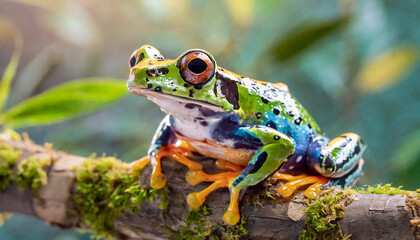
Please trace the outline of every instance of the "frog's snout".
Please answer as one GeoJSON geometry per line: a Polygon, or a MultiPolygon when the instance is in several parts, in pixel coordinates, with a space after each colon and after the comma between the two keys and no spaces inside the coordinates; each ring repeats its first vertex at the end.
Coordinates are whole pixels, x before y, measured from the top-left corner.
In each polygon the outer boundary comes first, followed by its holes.
{"type": "Polygon", "coordinates": [[[130,71],[130,75],[127,82],[127,87],[130,91],[137,88],[135,81],[136,76],[136,72],[140,69],[144,68],[139,65],[141,62],[153,60],[163,60],[164,58],[157,49],[149,45],[143,45],[142,47],[134,51],[131,55],[128,62],[129,67],[130,71]]]}
{"type": "Polygon", "coordinates": [[[138,64],[142,61],[146,59],[153,60],[162,60],[164,59],[160,52],[155,48],[149,45],[143,45],[142,47],[134,51],[130,57],[129,60],[128,64],[130,69],[137,65],[138,64]]]}

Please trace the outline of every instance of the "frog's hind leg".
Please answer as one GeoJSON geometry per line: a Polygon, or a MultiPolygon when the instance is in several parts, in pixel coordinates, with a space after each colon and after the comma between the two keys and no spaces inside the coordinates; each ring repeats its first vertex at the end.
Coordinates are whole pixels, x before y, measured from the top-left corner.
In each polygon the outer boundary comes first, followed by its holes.
{"type": "Polygon", "coordinates": [[[329,180],[328,184],[325,185],[327,186],[334,186],[345,189],[344,188],[353,186],[359,178],[361,175],[363,171],[364,160],[360,159],[358,164],[349,172],[345,175],[341,177],[337,178],[333,178],[329,180]]]}
{"type": "Polygon", "coordinates": [[[365,148],[365,145],[358,135],[353,133],[346,133],[330,141],[323,137],[315,138],[309,147],[307,159],[308,159],[308,166],[315,172],[321,176],[316,176],[302,175],[294,176],[282,173],[277,173],[274,175],[277,179],[289,181],[278,189],[278,193],[284,197],[288,197],[292,195],[297,188],[311,184],[305,191],[305,196],[312,199],[320,195],[321,189],[324,185],[331,186],[333,185],[343,187],[347,187],[354,183],[357,178],[361,173],[363,164],[363,160],[360,158],[365,148]]]}
{"type": "Polygon", "coordinates": [[[347,174],[357,166],[366,147],[364,143],[358,135],[353,133],[346,133],[329,141],[325,138],[321,137],[315,138],[309,146],[307,160],[308,158],[308,166],[315,172],[317,172],[322,175],[329,178],[340,178],[347,174]]]}
{"type": "Polygon", "coordinates": [[[321,193],[321,187],[328,183],[328,179],[326,177],[320,176],[300,175],[295,176],[278,172],[272,176],[280,180],[284,180],[289,181],[278,189],[278,193],[284,197],[290,197],[294,193],[296,189],[306,185],[311,184],[305,191],[305,196],[312,199],[316,198],[321,193]]]}
{"type": "Polygon", "coordinates": [[[218,169],[223,170],[231,171],[235,172],[238,171],[242,171],[244,168],[240,166],[230,162],[229,161],[221,160],[219,160],[219,159],[215,161],[215,165],[218,169]]]}

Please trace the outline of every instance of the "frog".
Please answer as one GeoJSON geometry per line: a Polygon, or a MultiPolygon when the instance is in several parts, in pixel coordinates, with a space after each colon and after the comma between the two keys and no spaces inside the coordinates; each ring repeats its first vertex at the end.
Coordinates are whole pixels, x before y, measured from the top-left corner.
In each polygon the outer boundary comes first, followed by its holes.
{"type": "Polygon", "coordinates": [[[230,203],[223,217],[225,224],[236,225],[241,218],[239,210],[240,198],[248,187],[255,186],[269,178],[278,179],[284,183],[276,190],[280,197],[291,198],[298,188],[307,187],[303,194],[310,199],[316,199],[324,188],[334,186],[343,188],[352,186],[362,174],[364,161],[362,155],[367,146],[358,134],[346,133],[332,139],[327,138],[316,122],[291,93],[284,83],[273,83],[256,80],[240,75],[218,66],[213,56],[207,51],[200,49],[189,49],[175,59],[167,59],[155,48],[149,45],[145,45],[133,52],[128,61],[130,71],[127,86],[129,93],[147,98],[159,106],[167,114],[158,127],[146,156],[132,163],[132,169],[142,169],[148,164],[152,164],[152,173],[150,179],[150,187],[157,189],[165,187],[168,180],[162,170],[162,159],[172,159],[188,167],[185,181],[194,186],[202,182],[212,183],[201,191],[188,194],[186,203],[193,209],[199,208],[205,201],[208,195],[219,188],[228,188],[230,193],[230,203]],[[204,170],[202,164],[192,158],[196,153],[215,159],[214,165],[223,172],[208,175],[204,170]]]}

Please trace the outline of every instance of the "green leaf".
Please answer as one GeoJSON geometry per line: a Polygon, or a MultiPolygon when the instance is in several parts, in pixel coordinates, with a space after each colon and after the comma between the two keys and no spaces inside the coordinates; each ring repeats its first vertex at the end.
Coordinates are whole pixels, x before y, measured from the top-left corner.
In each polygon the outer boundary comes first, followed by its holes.
{"type": "Polygon", "coordinates": [[[16,47],[13,54],[11,59],[3,73],[0,84],[0,113],[3,108],[9,95],[11,84],[12,81],[16,73],[21,53],[21,45],[20,41],[16,41],[16,47]]]}
{"type": "Polygon", "coordinates": [[[383,53],[369,61],[362,67],[356,78],[355,85],[362,93],[373,93],[381,91],[398,83],[413,69],[419,57],[419,51],[418,47],[406,45],[393,48],[383,53]]]}
{"type": "Polygon", "coordinates": [[[272,49],[274,57],[280,62],[284,62],[297,55],[310,46],[332,33],[344,26],[348,22],[348,18],[339,18],[328,22],[314,23],[310,23],[304,24],[308,26],[306,26],[301,28],[297,27],[297,30],[293,30],[293,33],[289,34],[286,34],[287,38],[282,38],[276,42],[272,49]]]}
{"type": "Polygon", "coordinates": [[[16,128],[55,123],[79,116],[97,111],[106,107],[117,100],[125,96],[128,92],[125,85],[125,81],[118,79],[86,78],[72,81],[50,89],[13,107],[0,116],[0,122],[12,128],[16,128]]]}

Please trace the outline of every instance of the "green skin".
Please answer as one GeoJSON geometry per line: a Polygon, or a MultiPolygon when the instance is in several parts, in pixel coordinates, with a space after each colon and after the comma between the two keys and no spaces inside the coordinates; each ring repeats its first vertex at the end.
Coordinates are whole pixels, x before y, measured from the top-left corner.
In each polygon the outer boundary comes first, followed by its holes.
{"type": "Polygon", "coordinates": [[[217,66],[215,60],[208,52],[198,49],[189,50],[174,60],[165,60],[156,48],[146,45],[135,51],[129,60],[130,76],[127,85],[130,92],[137,95],[145,96],[160,106],[168,115],[162,122],[156,133],[149,151],[149,157],[153,158],[162,146],[174,144],[178,138],[186,141],[202,154],[215,158],[228,161],[246,168],[230,185],[230,192],[237,192],[246,187],[254,185],[262,181],[281,167],[280,172],[295,175],[300,174],[321,175],[331,179],[328,185],[348,186],[354,183],[362,171],[362,163],[361,156],[365,147],[359,136],[353,133],[345,134],[331,141],[323,135],[318,125],[303,107],[290,93],[286,85],[261,82],[241,76],[217,66]],[[198,70],[184,60],[194,52],[207,56],[208,62],[198,64],[198,70]],[[187,72],[194,77],[209,72],[209,77],[198,83],[190,79],[187,72]]]}

